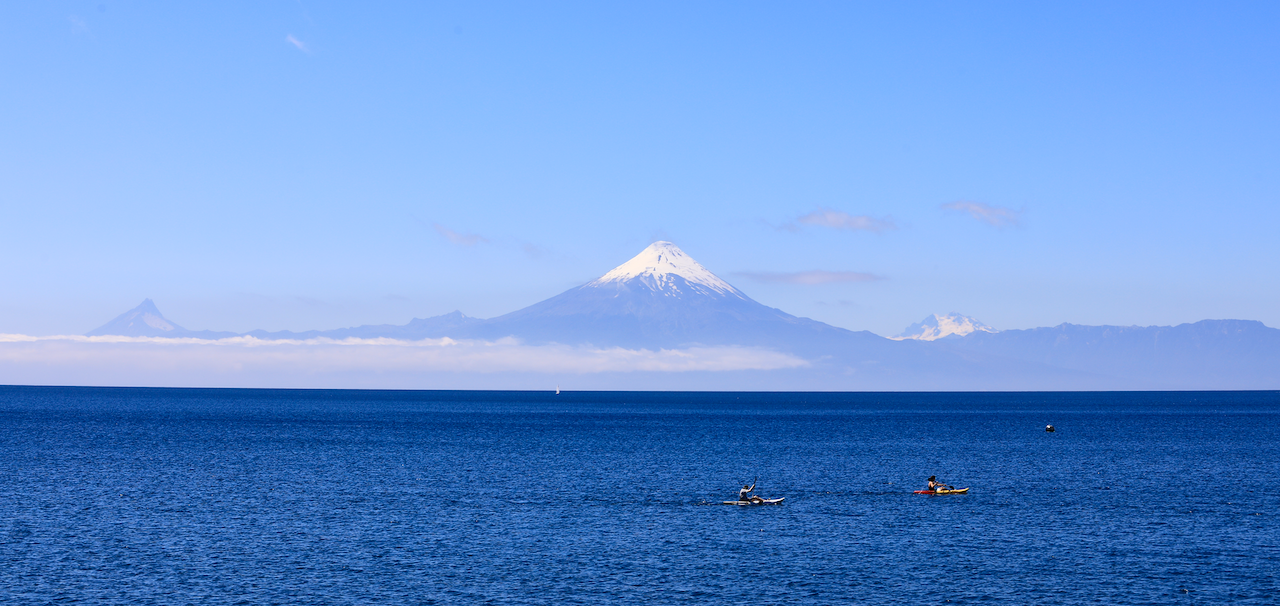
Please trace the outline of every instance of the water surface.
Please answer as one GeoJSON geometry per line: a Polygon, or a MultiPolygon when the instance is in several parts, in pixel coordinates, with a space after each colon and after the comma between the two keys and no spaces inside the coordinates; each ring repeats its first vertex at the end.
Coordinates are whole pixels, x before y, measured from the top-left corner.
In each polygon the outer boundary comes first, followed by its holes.
{"type": "Polygon", "coordinates": [[[0,596],[6,603],[92,602],[110,604],[376,603],[613,604],[760,603],[1275,604],[1279,563],[1280,393],[824,394],[428,392],[127,389],[0,387],[0,596]],[[719,504],[736,496],[737,484],[758,477],[761,496],[786,496],[782,506],[744,508],[719,504]],[[929,497],[912,494],[930,474],[973,490],[967,495],[929,497]]]}

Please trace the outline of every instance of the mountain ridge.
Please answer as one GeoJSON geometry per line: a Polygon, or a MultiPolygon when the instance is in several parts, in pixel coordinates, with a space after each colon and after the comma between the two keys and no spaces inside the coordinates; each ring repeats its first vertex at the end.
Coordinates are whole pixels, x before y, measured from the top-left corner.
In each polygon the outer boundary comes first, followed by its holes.
{"type": "Polygon", "coordinates": [[[1065,323],[1052,327],[1002,331],[997,333],[973,333],[963,337],[936,341],[943,348],[979,353],[1006,359],[1013,358],[1102,376],[1125,377],[1157,388],[1195,388],[1206,384],[1206,380],[1251,389],[1280,388],[1280,330],[1252,320],[1202,320],[1173,326],[1088,326],[1065,323]]]}

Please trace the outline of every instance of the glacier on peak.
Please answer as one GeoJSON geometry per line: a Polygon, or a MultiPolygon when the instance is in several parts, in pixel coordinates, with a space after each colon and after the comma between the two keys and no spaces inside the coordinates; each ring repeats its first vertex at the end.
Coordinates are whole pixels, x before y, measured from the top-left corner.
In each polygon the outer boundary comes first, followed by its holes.
{"type": "Polygon", "coordinates": [[[651,244],[634,257],[581,288],[603,287],[613,284],[638,281],[655,290],[679,294],[681,282],[686,282],[688,286],[705,294],[716,294],[748,299],[745,295],[693,259],[672,242],[658,241],[651,244]],[[678,277],[683,280],[673,280],[678,277]]]}
{"type": "Polygon", "coordinates": [[[999,331],[975,319],[953,312],[942,317],[936,314],[927,317],[922,321],[908,327],[900,334],[889,338],[895,340],[911,340],[932,341],[953,335],[963,336],[976,332],[997,333],[999,331]]]}

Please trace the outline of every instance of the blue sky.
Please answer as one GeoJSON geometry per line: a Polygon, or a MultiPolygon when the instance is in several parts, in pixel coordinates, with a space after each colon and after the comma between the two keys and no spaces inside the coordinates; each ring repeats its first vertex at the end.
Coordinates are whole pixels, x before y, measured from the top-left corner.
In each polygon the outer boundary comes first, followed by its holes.
{"type": "Polygon", "coordinates": [[[892,334],[932,313],[963,312],[998,328],[1080,324],[1175,324],[1209,318],[1255,319],[1280,328],[1280,54],[1280,5],[1273,3],[888,4],[810,3],[800,7],[763,3],[485,3],[142,3],[56,2],[4,3],[0,13],[0,333],[82,334],[150,296],[172,321],[196,330],[311,329],[393,322],[458,310],[483,318],[510,312],[592,279],[630,258],[655,238],[672,240],[701,263],[763,303],[848,328],[892,334]]]}

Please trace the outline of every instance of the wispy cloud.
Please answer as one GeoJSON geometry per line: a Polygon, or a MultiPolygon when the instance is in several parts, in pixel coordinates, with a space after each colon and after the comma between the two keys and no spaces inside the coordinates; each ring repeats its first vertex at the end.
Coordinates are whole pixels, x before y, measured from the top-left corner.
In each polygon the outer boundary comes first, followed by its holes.
{"type": "Polygon", "coordinates": [[[547,249],[531,243],[525,242],[520,244],[520,247],[523,252],[531,258],[536,259],[540,259],[548,253],[547,249]]]}
{"type": "Polygon", "coordinates": [[[942,205],[942,208],[966,213],[973,218],[992,226],[1001,227],[1016,226],[1020,225],[1021,217],[1024,211],[997,206],[988,205],[976,202],[966,202],[962,201],[942,205]]]}
{"type": "Polygon", "coordinates": [[[474,246],[479,243],[487,243],[489,240],[477,234],[464,234],[457,232],[437,223],[432,224],[437,232],[454,244],[465,247],[469,247],[474,246]]]}
{"type": "Polygon", "coordinates": [[[290,43],[300,50],[307,53],[311,52],[307,45],[293,36],[291,33],[286,36],[286,41],[290,43]]]}
{"type": "MultiPolygon", "coordinates": [[[[796,223],[852,231],[868,231],[876,233],[897,228],[891,218],[879,219],[864,215],[852,215],[842,211],[826,208],[821,208],[796,219],[796,223]]],[[[796,225],[792,223],[782,226],[782,230],[797,231],[796,225]]]]}
{"type": "Polygon", "coordinates": [[[815,285],[835,283],[847,283],[876,281],[886,279],[882,276],[862,272],[814,270],[810,271],[790,272],[739,272],[735,274],[746,278],[761,282],[807,285],[815,285]]]}

